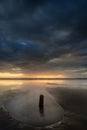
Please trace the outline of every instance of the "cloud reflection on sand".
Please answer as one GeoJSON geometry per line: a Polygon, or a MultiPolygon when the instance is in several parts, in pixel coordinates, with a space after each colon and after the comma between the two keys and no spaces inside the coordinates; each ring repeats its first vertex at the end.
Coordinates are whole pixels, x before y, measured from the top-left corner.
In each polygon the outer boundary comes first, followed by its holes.
{"type": "MultiPolygon", "coordinates": [[[[30,125],[40,126],[49,125],[57,122],[62,120],[63,118],[63,108],[57,103],[56,102],[52,95],[47,92],[46,87],[48,80],[44,81],[45,80],[39,81],[41,80],[28,80],[28,81],[23,80],[21,81],[16,81],[18,82],[11,81],[11,84],[9,80],[8,84],[9,82],[8,86],[10,86],[9,91],[7,91],[7,96],[5,92],[6,99],[4,103],[5,108],[9,111],[10,115],[14,118],[25,123],[32,124],[30,125]],[[39,100],[39,98],[40,94],[43,94],[45,98],[44,107],[44,114],[42,117],[38,106],[39,100]],[[17,84],[15,83],[20,82],[17,84]]],[[[2,82],[4,86],[5,88],[5,86],[4,82],[2,82]]],[[[7,89],[7,86],[6,87],[7,89]]]]}
{"type": "Polygon", "coordinates": [[[5,104],[6,109],[7,109],[12,116],[16,119],[25,123],[35,126],[43,126],[48,125],[61,121],[63,118],[63,112],[64,112],[62,107],[58,104],[57,103],[53,97],[45,90],[41,90],[40,88],[40,90],[36,89],[32,90],[30,89],[29,93],[25,94],[23,94],[20,96],[18,96],[12,99],[5,104]],[[44,113],[42,117],[41,114],[39,110],[39,98],[40,94],[43,94],[45,99],[44,106],[44,113]]]}

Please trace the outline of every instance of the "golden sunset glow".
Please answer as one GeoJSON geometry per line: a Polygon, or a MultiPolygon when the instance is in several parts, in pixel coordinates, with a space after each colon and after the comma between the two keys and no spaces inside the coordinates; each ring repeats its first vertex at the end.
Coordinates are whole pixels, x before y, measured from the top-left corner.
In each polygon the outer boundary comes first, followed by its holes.
{"type": "Polygon", "coordinates": [[[35,78],[65,78],[65,75],[36,75],[35,78]]]}
{"type": "Polygon", "coordinates": [[[5,73],[0,73],[0,78],[66,78],[66,75],[64,74],[55,75],[49,74],[30,74],[16,73],[4,72],[5,73]]]}
{"type": "Polygon", "coordinates": [[[23,76],[23,74],[19,73],[18,74],[14,73],[4,72],[6,73],[0,73],[0,78],[17,78],[23,76]]]}

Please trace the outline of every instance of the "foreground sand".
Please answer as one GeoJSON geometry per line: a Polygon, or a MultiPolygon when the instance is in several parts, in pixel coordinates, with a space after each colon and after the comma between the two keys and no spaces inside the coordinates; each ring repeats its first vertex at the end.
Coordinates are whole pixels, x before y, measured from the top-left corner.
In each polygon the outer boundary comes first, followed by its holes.
{"type": "Polygon", "coordinates": [[[7,111],[5,111],[1,106],[0,111],[0,130],[47,130],[45,129],[50,130],[87,130],[87,90],[85,89],[86,90],[80,89],[71,89],[65,88],[61,87],[63,88],[51,88],[47,90],[55,97],[55,99],[64,109],[65,110],[64,117],[63,121],[61,125],[57,127],[55,125],[55,128],[37,128],[31,127],[20,122],[12,118],[7,111]]]}

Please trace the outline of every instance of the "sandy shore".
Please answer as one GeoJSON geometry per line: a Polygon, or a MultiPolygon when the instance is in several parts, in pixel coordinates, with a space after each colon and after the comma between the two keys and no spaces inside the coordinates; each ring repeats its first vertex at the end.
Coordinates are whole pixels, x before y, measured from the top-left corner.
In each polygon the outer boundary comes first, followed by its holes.
{"type": "Polygon", "coordinates": [[[87,130],[87,90],[79,89],[72,89],[60,87],[61,88],[51,88],[47,89],[55,98],[55,99],[63,108],[65,112],[64,114],[64,118],[62,124],[60,126],[56,126],[52,128],[53,127],[47,128],[39,128],[31,127],[28,125],[26,125],[12,118],[10,114],[9,116],[9,113],[2,108],[0,108],[0,130],[47,130],[45,129],[50,130],[87,130]]]}

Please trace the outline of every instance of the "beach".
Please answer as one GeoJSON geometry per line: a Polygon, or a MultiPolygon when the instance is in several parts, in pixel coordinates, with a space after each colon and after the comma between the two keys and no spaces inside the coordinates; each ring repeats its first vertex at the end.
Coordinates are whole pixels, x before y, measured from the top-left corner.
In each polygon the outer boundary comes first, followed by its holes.
{"type": "Polygon", "coordinates": [[[0,87],[1,91],[0,96],[0,129],[3,130],[10,130],[8,129],[17,130],[46,130],[44,129],[50,130],[48,129],[55,130],[75,130],[73,129],[86,130],[87,128],[87,91],[86,86],[87,82],[86,80],[80,81],[79,80],[63,81],[59,80],[61,81],[32,81],[19,81],[15,82],[9,81],[8,86],[5,86],[4,82],[2,87],[1,85],[0,87]],[[35,108],[37,105],[38,99],[37,97],[42,93],[43,93],[46,101],[45,102],[45,109],[44,107],[45,114],[41,116],[39,110],[35,108]],[[45,119],[49,120],[47,121],[49,125],[47,127],[46,124],[46,120],[44,123],[44,119],[45,119]],[[49,113],[49,109],[52,112],[50,113],[54,112],[53,115],[49,113]],[[61,109],[57,109],[60,105],[61,109]],[[58,113],[62,113],[60,117],[58,113]],[[43,125],[41,127],[41,121],[43,125]],[[61,119],[61,122],[58,121],[61,119]],[[26,118],[23,117],[26,116],[26,118]],[[56,105],[57,102],[57,107],[56,105]],[[35,105],[30,105],[33,104],[35,105]]]}

